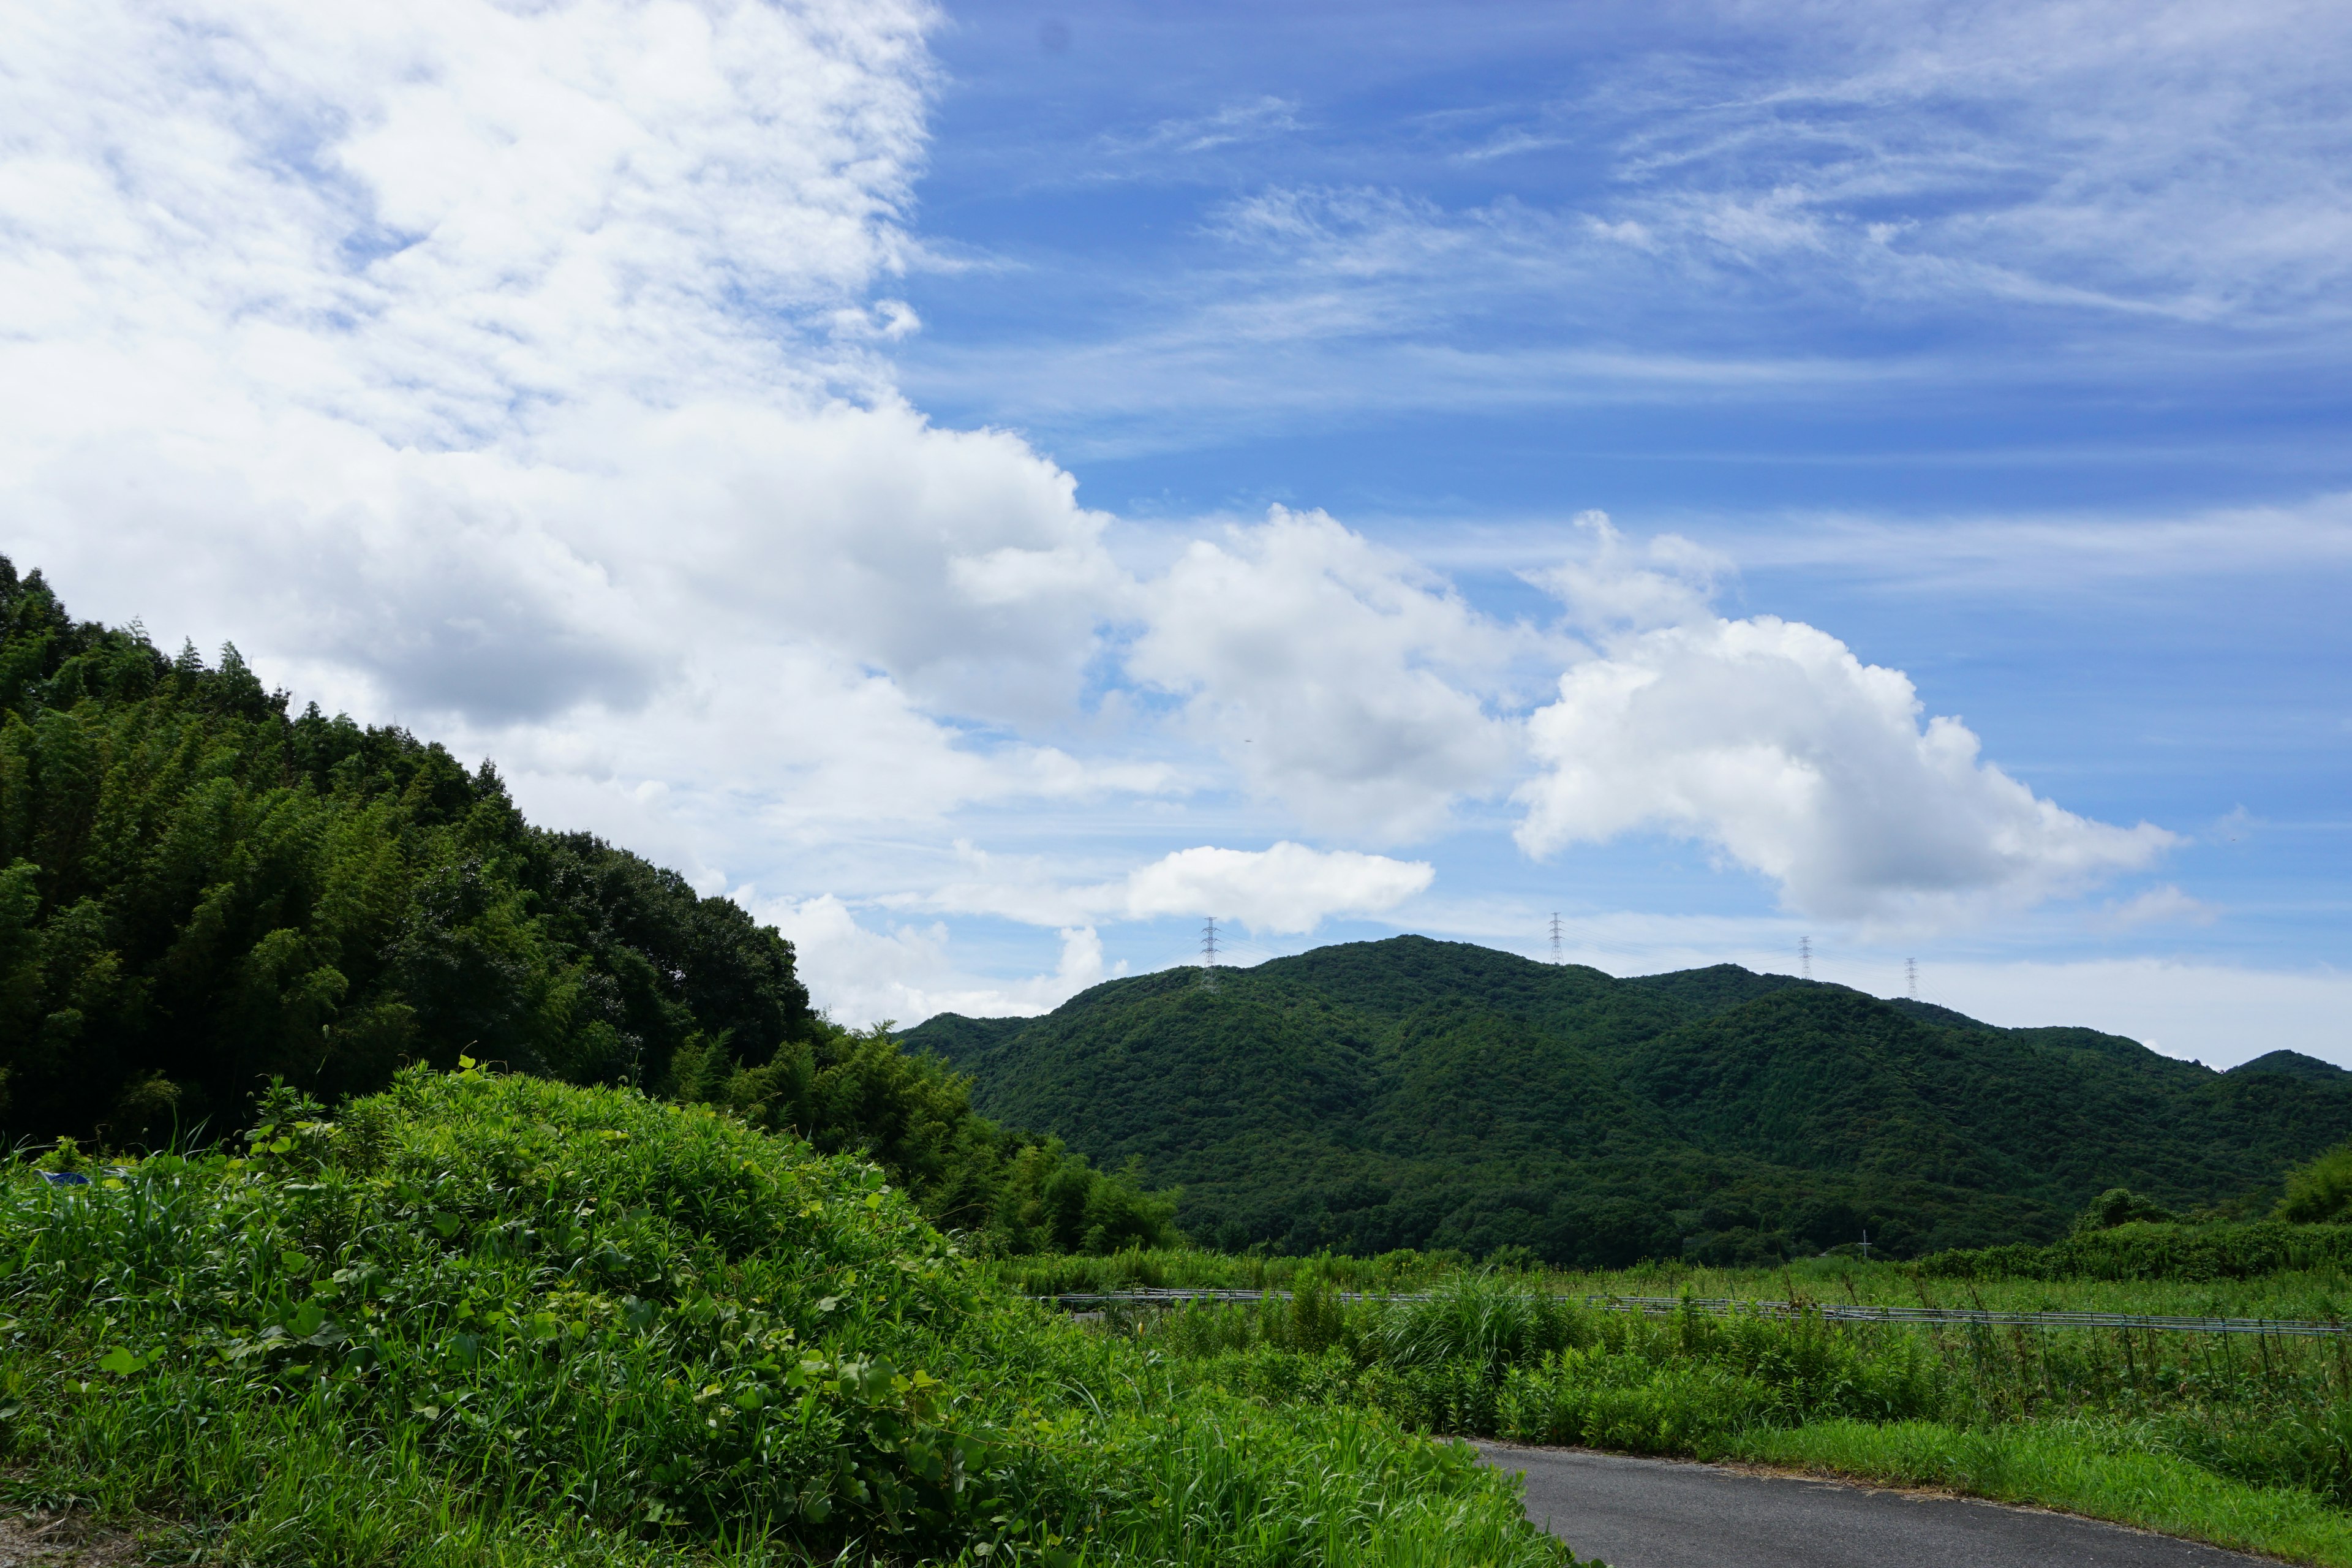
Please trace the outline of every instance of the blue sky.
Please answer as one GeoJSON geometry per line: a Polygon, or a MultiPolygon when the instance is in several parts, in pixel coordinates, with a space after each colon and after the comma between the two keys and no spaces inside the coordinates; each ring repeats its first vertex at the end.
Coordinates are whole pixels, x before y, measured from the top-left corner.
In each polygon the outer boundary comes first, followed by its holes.
{"type": "MultiPolygon", "coordinates": [[[[1685,532],[1738,563],[1727,604],[1828,627],[1868,660],[1910,672],[1935,711],[1963,714],[2006,768],[2090,816],[2159,822],[2189,838],[2158,877],[2209,907],[2165,930],[2065,929],[2018,916],[1956,940],[1962,952],[2221,956],[2249,964],[2340,963],[2352,858],[2345,502],[2352,480],[2341,260],[2292,250],[2235,272],[2211,226],[2340,224],[2346,121],[2315,56],[2293,61],[2286,15],[2252,16],[2216,61],[2104,50],[2011,75],[1998,13],[1944,12],[1947,57],[1906,83],[1890,60],[1927,39],[1875,37],[1851,9],[1723,16],[1635,6],[1085,7],[975,5],[954,9],[920,227],[944,265],[908,282],[927,329],[901,355],[903,384],[941,419],[1013,426],[1078,476],[1083,499],[1142,524],[1317,505],[1446,571],[1475,601],[1504,616],[1533,610],[1517,571],[1554,552],[1563,517],[1599,507],[1625,530],[1685,532]],[[1760,208],[1811,232],[1620,248],[1594,230],[1711,206],[1760,208]],[[2275,91],[2274,105],[2219,104],[2118,155],[2174,102],[2183,74],[2212,99],[2275,91]]],[[[1449,845],[1514,902],[1728,915],[1770,908],[1769,889],[1698,868],[1685,846],[1641,841],[1547,866],[1449,845]]]]}
{"type": "Polygon", "coordinates": [[[1241,960],[1405,929],[1546,955],[1555,910],[1570,956],[1623,973],[1726,960],[1814,973],[1892,994],[1916,958],[1922,994],[2004,1023],[2085,1022],[2224,1065],[2283,1044],[2349,1064],[2347,588],[2352,586],[2350,23],[2326,5],[965,5],[438,0],[402,11],[177,1],[25,14],[0,128],[0,550],[46,568],[76,609],[243,651],[295,693],[495,756],[535,819],[604,831],[780,923],[821,999],[845,1019],[1039,1009],[1102,977],[1183,961],[1215,914],[1241,960]]]}

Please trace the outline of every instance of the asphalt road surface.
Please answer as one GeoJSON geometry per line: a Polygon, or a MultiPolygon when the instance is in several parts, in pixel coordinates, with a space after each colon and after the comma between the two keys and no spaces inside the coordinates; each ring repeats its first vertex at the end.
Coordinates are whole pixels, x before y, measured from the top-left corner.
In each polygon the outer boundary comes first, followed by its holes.
{"type": "Polygon", "coordinates": [[[2267,1560],[2067,1516],[1969,1500],[1930,1497],[1813,1479],[1754,1474],[1699,1464],[1481,1443],[1489,1462],[1525,1474],[1527,1512],[1569,1543],[1580,1558],[1600,1558],[1612,1568],[2246,1568],[2267,1560]]]}

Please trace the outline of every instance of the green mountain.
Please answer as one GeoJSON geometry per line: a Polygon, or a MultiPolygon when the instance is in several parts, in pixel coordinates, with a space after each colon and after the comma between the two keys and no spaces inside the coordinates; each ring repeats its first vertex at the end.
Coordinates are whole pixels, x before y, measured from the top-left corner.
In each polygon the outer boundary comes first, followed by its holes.
{"type": "Polygon", "coordinates": [[[1201,1240],[1301,1250],[1527,1247],[1553,1262],[1607,1266],[1662,1254],[1750,1262],[1869,1238],[1897,1254],[2055,1237],[2092,1196],[2121,1185],[2181,1208],[2258,1202],[2285,1167],[2352,1133],[2352,1076],[2315,1063],[2218,1073],[2085,1028],[2000,1029],[1943,1009],[1730,966],[1623,980],[1465,944],[1408,938],[1340,945],[1213,976],[1189,969],[1108,982],[1038,1019],[933,1018],[904,1037],[971,1075],[982,1113],[1055,1131],[1099,1163],[1138,1159],[1150,1182],[1183,1185],[1178,1221],[1201,1240]]]}

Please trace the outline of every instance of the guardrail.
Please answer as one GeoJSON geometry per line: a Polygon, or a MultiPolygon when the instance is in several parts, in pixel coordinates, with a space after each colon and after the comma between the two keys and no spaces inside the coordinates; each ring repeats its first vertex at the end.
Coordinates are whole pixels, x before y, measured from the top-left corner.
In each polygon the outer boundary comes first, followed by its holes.
{"type": "MultiPolygon", "coordinates": [[[[2341,1335],[2352,1331],[2352,1326],[2338,1321],[2179,1317],[2102,1312],[2034,1311],[1666,1297],[1591,1296],[1580,1299],[1587,1309],[1665,1316],[1685,1309],[1708,1317],[1754,1316],[1786,1320],[1811,1314],[1829,1321],[1993,1326],[2042,1329],[2094,1329],[2264,1335],[2284,1337],[2341,1335]]],[[[1118,1305],[1174,1305],[1194,1302],[1244,1304],[1293,1298],[1287,1290],[1186,1289],[1149,1289],[1114,1292],[1072,1292],[1036,1299],[1076,1310],[1118,1305]]],[[[1339,1293],[1336,1299],[1346,1303],[1427,1300],[1429,1293],[1339,1293]]]]}

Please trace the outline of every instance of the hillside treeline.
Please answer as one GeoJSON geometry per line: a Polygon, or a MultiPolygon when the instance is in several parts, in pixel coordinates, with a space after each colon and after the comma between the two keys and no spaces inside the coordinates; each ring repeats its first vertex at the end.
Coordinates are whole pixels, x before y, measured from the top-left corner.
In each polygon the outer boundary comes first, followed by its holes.
{"type": "MultiPolygon", "coordinates": [[[[908,1036],[971,1074],[982,1112],[1054,1129],[1099,1162],[1140,1158],[1151,1180],[1181,1184],[1184,1228],[1225,1248],[1370,1256],[1405,1247],[1608,1268],[1649,1257],[1753,1266],[1842,1247],[1901,1258],[1997,1244],[2057,1242],[2086,1202],[2119,1186],[2200,1222],[2252,1219],[2272,1208],[2282,1172],[2352,1133],[2352,1073],[2284,1051],[2221,1074],[2085,1028],[1999,1028],[1937,1007],[1728,966],[1627,980],[1459,943],[1404,937],[1328,947],[1223,974],[1213,990],[1185,971],[1111,980],[1038,1019],[933,1018],[908,1036]]],[[[2352,1190],[2352,1158],[2302,1176],[2296,1217],[2313,1218],[2352,1190]]]]}
{"type": "Polygon", "coordinates": [[[750,1120],[801,1132],[824,1151],[866,1150],[883,1161],[940,1219],[1014,1247],[1105,1246],[1168,1235],[1170,1205],[1047,1141],[1009,1131],[973,1113],[963,1084],[936,1062],[906,1057],[887,1036],[844,1031],[813,1011],[789,942],[727,899],[698,896],[681,877],[587,834],[549,832],[526,823],[489,763],[474,769],[397,727],[365,727],[265,689],[231,646],[210,666],[191,647],[167,658],[141,631],[74,621],[37,571],[23,577],[0,556],[0,1131],[12,1139],[150,1146],[236,1130],[273,1078],[328,1100],[378,1090],[408,1061],[450,1068],[460,1055],[575,1083],[621,1083],[734,1106],[750,1120]]]}

